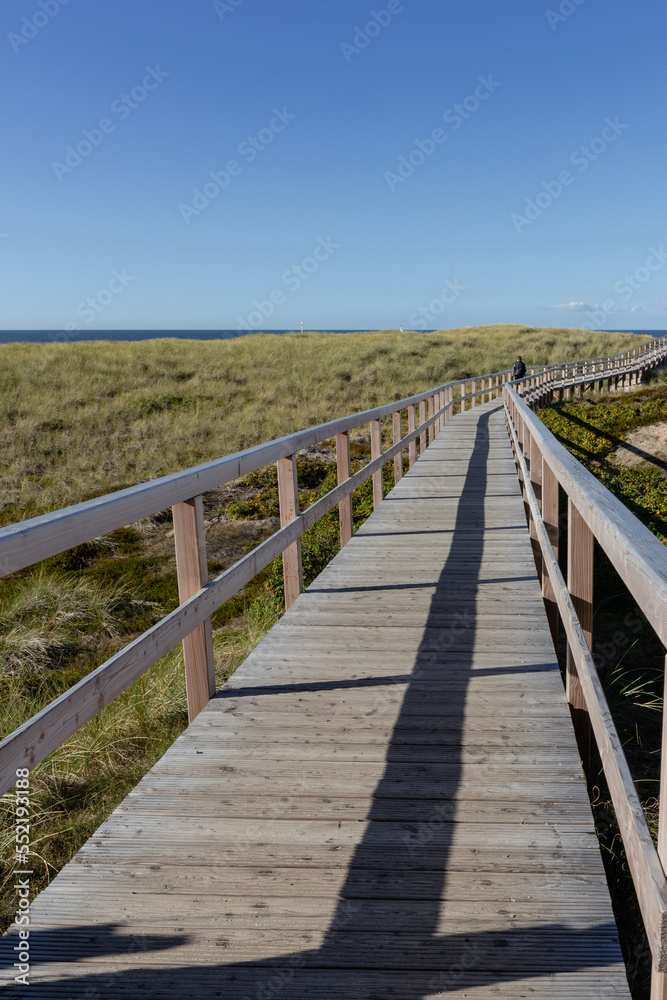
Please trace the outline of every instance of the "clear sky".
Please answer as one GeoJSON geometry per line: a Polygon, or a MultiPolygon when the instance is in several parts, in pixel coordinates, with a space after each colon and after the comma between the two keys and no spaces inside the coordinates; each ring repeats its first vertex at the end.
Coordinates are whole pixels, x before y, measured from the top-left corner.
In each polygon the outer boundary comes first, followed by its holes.
{"type": "Polygon", "coordinates": [[[664,54],[667,10],[659,0],[632,5],[625,0],[466,0],[334,0],[2,0],[0,23],[3,136],[0,260],[3,329],[176,329],[297,328],[302,320],[306,329],[436,328],[493,323],[582,326],[609,329],[661,329],[667,324],[667,233],[664,54]]]}

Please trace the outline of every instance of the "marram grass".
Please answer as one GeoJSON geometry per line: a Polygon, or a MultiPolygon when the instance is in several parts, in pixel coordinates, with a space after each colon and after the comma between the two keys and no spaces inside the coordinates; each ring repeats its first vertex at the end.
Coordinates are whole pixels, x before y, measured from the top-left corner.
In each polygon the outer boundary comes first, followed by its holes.
{"type": "Polygon", "coordinates": [[[386,331],[376,333],[259,335],[224,341],[188,341],[168,339],[126,343],[15,344],[0,346],[0,524],[7,524],[182,469],[330,419],[420,392],[446,381],[508,368],[521,353],[529,366],[618,352],[640,344],[637,336],[562,329],[541,329],[513,326],[489,326],[427,334],[386,331]]]}

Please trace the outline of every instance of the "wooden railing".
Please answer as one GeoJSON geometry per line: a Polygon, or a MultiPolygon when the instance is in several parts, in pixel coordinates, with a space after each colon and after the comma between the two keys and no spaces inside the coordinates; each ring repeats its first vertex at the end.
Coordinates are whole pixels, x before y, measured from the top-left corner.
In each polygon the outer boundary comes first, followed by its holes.
{"type": "MultiPolygon", "coordinates": [[[[195,718],[215,692],[211,615],[282,553],[286,604],[289,608],[302,589],[300,538],[327,512],[338,506],[341,544],[345,545],[352,535],[351,493],[371,477],[375,508],[383,499],[382,468],[393,459],[396,482],[403,475],[403,453],[406,448],[410,467],[455,413],[499,396],[513,375],[507,370],[448,383],[402,400],[316,426],[197,467],[0,529],[0,577],[172,507],[180,606],[43,709],[0,742],[0,795],[13,786],[17,767],[32,768],[48,756],[178,644],[183,643],[189,718],[195,718]],[[202,494],[273,463],[277,464],[281,528],[214,580],[208,580],[202,494]],[[335,438],[338,485],[303,512],[299,511],[296,454],[302,449],[335,438]],[[350,431],[370,425],[371,461],[357,473],[351,474],[350,431]],[[381,420],[392,417],[392,445],[382,451],[381,420]],[[407,411],[407,434],[403,434],[402,412],[407,411]]],[[[537,398],[567,381],[574,383],[578,365],[605,362],[606,368],[625,373],[642,372],[666,349],[663,341],[656,341],[612,358],[532,369],[521,390],[537,398]]]]}
{"type": "Polygon", "coordinates": [[[532,407],[549,404],[555,400],[569,399],[577,392],[580,396],[588,389],[603,389],[606,382],[609,389],[632,389],[641,381],[646,372],[665,363],[667,359],[667,339],[659,338],[642,347],[614,356],[595,358],[532,370],[525,378],[515,383],[518,392],[532,407]]]}
{"type": "Polygon", "coordinates": [[[393,459],[396,482],[403,476],[403,453],[406,448],[410,467],[456,411],[499,396],[511,373],[504,370],[480,378],[452,382],[402,400],[322,424],[191,469],[0,529],[0,576],[4,576],[165,509],[172,507],[179,597],[178,607],[0,742],[0,795],[13,786],[17,768],[32,768],[48,756],[178,644],[183,643],[189,720],[196,716],[216,692],[211,615],[282,553],[287,608],[302,590],[300,537],[325,514],[338,505],[341,546],[352,537],[351,492],[372,476],[375,508],[383,499],[382,468],[393,459]],[[276,462],[281,528],[214,580],[208,580],[202,494],[276,462]],[[339,485],[301,513],[299,509],[296,452],[335,437],[339,485]],[[350,431],[364,425],[370,426],[371,461],[357,473],[351,474],[350,431]],[[392,422],[392,445],[383,452],[381,422],[388,417],[392,422]],[[402,412],[407,411],[408,433],[403,435],[402,412]]]}
{"type": "MultiPolygon", "coordinates": [[[[567,639],[566,690],[584,767],[588,765],[592,732],[601,757],[653,957],[652,1000],[667,1000],[667,791],[660,799],[658,846],[656,850],[592,656],[594,540],[598,542],[661,641],[667,647],[667,547],[562,446],[532,411],[563,392],[621,378],[629,385],[665,357],[665,343],[653,343],[621,371],[611,358],[601,367],[581,362],[569,368],[568,378],[551,379],[551,371],[505,387],[506,416],[522,488],[547,611],[555,645],[561,622],[567,639]],[[567,582],[559,566],[559,488],[567,495],[567,582]]],[[[667,715],[663,716],[661,788],[667,789],[667,715]]]]}

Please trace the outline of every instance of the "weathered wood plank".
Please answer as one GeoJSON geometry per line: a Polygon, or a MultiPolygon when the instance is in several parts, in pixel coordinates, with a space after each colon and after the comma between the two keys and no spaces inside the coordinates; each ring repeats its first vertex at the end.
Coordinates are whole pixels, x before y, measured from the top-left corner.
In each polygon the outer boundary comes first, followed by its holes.
{"type": "MultiPolygon", "coordinates": [[[[422,968],[419,973],[394,969],[390,971],[315,969],[312,973],[303,970],[300,960],[286,956],[282,967],[239,966],[230,971],[219,965],[208,968],[200,965],[196,971],[196,982],[204,997],[215,996],[216,992],[228,1000],[244,1000],[288,988],[290,1000],[365,1000],[369,997],[381,997],[386,1000],[448,1000],[489,1000],[516,1000],[520,996],[537,996],[542,1000],[580,1000],[584,998],[629,998],[624,969],[620,962],[610,966],[597,967],[594,958],[585,971],[524,974],[518,987],[516,976],[478,971],[474,968],[475,951],[462,949],[459,960],[450,971],[440,972],[422,968]]],[[[89,1000],[92,991],[113,980],[114,1000],[137,1000],[138,996],[150,1000],[181,1000],[193,987],[193,970],[188,969],[179,975],[173,970],[165,971],[149,962],[129,976],[119,975],[117,965],[100,959],[92,969],[81,970],[69,963],[49,963],[40,968],[31,980],[31,998],[38,1000],[89,1000]]]]}
{"type": "MultiPolygon", "coordinates": [[[[202,495],[172,507],[179,596],[180,603],[184,603],[200,591],[208,582],[208,573],[202,495]]],[[[215,692],[215,664],[213,646],[211,619],[207,618],[188,635],[183,638],[183,648],[189,721],[193,720],[206,705],[215,692]]]]}
{"type": "MultiPolygon", "coordinates": [[[[279,459],[277,463],[277,479],[281,526],[283,527],[299,515],[299,499],[296,454],[285,458],[279,459]]],[[[285,607],[289,608],[303,590],[303,577],[301,547],[301,541],[299,538],[294,544],[285,549],[282,555],[283,559],[283,573],[285,600],[285,607]]]]}

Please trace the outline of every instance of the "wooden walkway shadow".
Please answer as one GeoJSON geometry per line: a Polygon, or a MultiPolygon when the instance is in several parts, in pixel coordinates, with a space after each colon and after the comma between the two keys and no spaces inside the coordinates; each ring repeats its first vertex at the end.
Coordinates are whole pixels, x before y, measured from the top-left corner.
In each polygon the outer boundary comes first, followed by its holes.
{"type": "MultiPolygon", "coordinates": [[[[238,1000],[434,1000],[438,998],[629,998],[597,840],[539,588],[502,410],[493,402],[454,418],[371,518],[150,773],[33,905],[31,998],[185,998],[238,1000]]],[[[11,977],[11,935],[1,941],[11,977]]],[[[8,997],[25,995],[9,982],[8,997]]]]}

